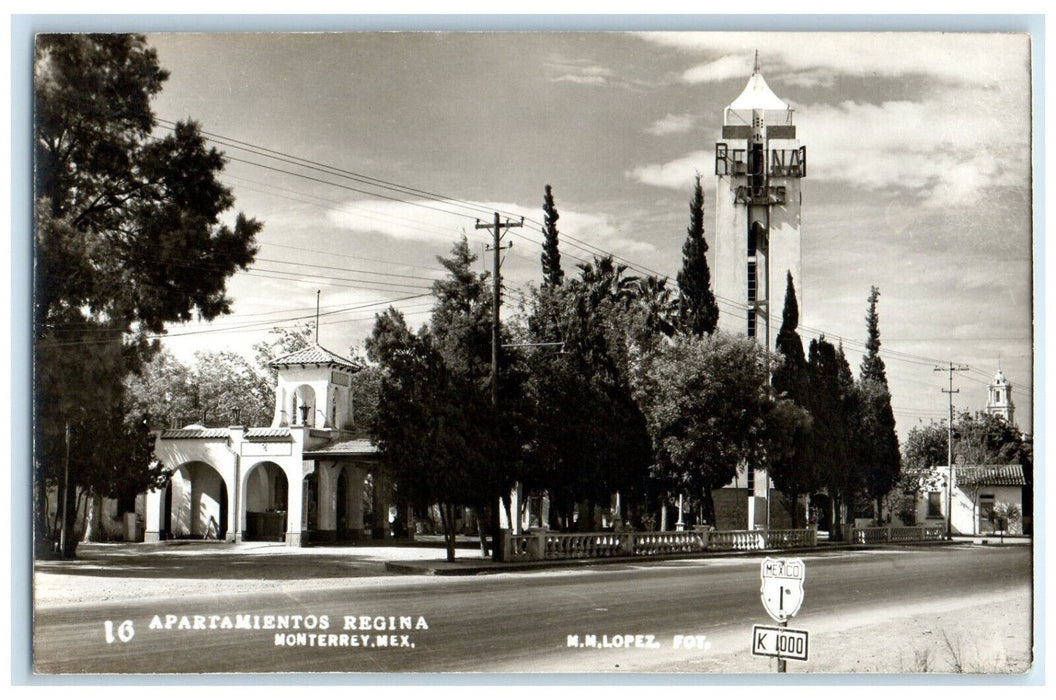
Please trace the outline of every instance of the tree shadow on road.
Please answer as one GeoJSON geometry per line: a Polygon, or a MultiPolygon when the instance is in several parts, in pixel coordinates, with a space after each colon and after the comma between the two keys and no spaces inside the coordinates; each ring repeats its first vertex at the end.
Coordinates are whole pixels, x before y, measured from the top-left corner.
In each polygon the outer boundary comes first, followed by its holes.
{"type": "Polygon", "coordinates": [[[183,547],[169,545],[128,547],[79,546],[77,558],[72,560],[37,560],[34,565],[35,572],[77,576],[111,578],[192,579],[234,580],[238,579],[289,580],[340,578],[369,575],[373,572],[382,573],[383,563],[372,557],[357,557],[351,548],[348,554],[316,553],[274,553],[233,551],[233,546],[222,543],[203,544],[183,547]]]}

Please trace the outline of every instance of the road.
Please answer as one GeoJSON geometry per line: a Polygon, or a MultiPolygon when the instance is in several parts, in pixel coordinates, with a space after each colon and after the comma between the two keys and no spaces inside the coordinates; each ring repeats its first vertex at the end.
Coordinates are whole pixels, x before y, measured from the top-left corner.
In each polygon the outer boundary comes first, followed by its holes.
{"type": "MultiPolygon", "coordinates": [[[[749,654],[752,624],[773,624],[760,603],[759,557],[601,565],[587,568],[469,577],[378,577],[364,585],[306,589],[291,585],[281,592],[198,597],[174,584],[170,599],[41,607],[35,613],[35,670],[44,673],[377,672],[588,672],[615,671],[768,672],[773,662],[749,654]]],[[[951,546],[801,554],[806,565],[805,602],[790,626],[811,632],[811,659],[804,664],[788,661],[789,671],[845,670],[848,652],[879,661],[862,669],[898,671],[928,670],[928,659],[915,640],[944,637],[949,649],[972,640],[952,634],[977,629],[991,641],[1002,636],[1000,653],[1014,671],[1030,661],[1031,548],[951,546]],[[983,613],[1006,626],[999,634],[970,619],[983,613]],[[896,630],[900,639],[873,639],[896,630]]]]}

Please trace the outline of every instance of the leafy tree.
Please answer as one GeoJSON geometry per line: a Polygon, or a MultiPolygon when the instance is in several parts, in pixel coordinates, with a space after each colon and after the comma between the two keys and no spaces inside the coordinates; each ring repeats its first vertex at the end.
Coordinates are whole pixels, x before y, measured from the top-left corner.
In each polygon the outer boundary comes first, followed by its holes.
{"type": "MultiPolygon", "coordinates": [[[[970,465],[1005,464],[1023,464],[1032,458],[1031,445],[1017,428],[997,416],[984,413],[971,414],[963,411],[955,419],[953,427],[953,452],[955,461],[960,458],[970,465]]],[[[946,421],[934,422],[928,424],[916,426],[910,430],[903,451],[903,460],[907,470],[918,471],[947,465],[949,435],[946,421]]]]}
{"type": "Polygon", "coordinates": [[[441,265],[448,271],[448,275],[433,283],[433,293],[437,300],[432,312],[430,325],[441,354],[451,369],[482,385],[490,381],[491,372],[492,294],[487,273],[476,273],[472,268],[477,258],[470,250],[464,235],[452,248],[450,258],[437,258],[441,265]]]}
{"type": "Polygon", "coordinates": [[[438,503],[442,518],[448,561],[454,561],[455,515],[459,507],[477,505],[485,496],[485,489],[479,488],[481,477],[490,467],[489,453],[479,435],[492,418],[481,391],[450,371],[427,327],[417,335],[407,327],[402,315],[391,309],[378,316],[367,346],[370,357],[382,367],[381,387],[376,421],[373,426],[374,438],[392,473],[400,495],[422,509],[438,503]]]}
{"type": "MultiPolygon", "coordinates": [[[[149,105],[168,77],[142,35],[38,35],[35,50],[34,110],[35,206],[34,355],[36,489],[59,486],[59,501],[73,502],[62,494],[66,430],[70,435],[69,484],[76,491],[109,496],[110,482],[101,476],[116,464],[100,444],[124,444],[130,455],[135,447],[123,441],[139,439],[116,430],[115,413],[124,409],[124,380],[157,350],[150,337],[164,332],[166,323],[214,318],[231,310],[225,287],[227,277],[252,262],[260,224],[239,214],[232,223],[224,220],[235,199],[217,178],[224,165],[221,153],[207,147],[195,123],[179,123],[170,136],[151,138],[154,118],[149,105]]],[[[36,532],[41,539],[52,537],[46,519],[38,512],[36,532]]],[[[146,463],[129,466],[129,480],[146,479],[146,463]]],[[[73,537],[67,537],[66,557],[74,555],[73,537]]],[[[65,527],[72,528],[72,517],[64,517],[65,527]]]]}
{"type": "Polygon", "coordinates": [[[884,364],[879,355],[880,343],[879,321],[877,308],[880,292],[874,285],[868,297],[866,355],[862,362],[858,385],[861,436],[859,457],[866,470],[866,491],[874,506],[874,514],[878,523],[882,520],[881,502],[898,481],[901,469],[900,451],[884,364]]]}
{"type": "Polygon", "coordinates": [[[556,526],[569,529],[579,505],[579,529],[593,529],[594,503],[607,503],[613,492],[622,492],[628,503],[643,493],[651,449],[644,418],[631,392],[631,370],[637,353],[634,337],[645,340],[650,304],[640,303],[642,287],[638,278],[625,276],[626,269],[607,257],[579,266],[580,275],[560,287],[544,286],[536,292],[527,323],[527,333],[534,342],[563,342],[562,352],[535,351],[526,360],[531,372],[524,388],[534,409],[530,460],[537,468],[531,482],[550,493],[552,517],[556,526]]]}
{"type": "Polygon", "coordinates": [[[808,374],[810,381],[810,412],[813,418],[811,453],[821,482],[826,488],[832,503],[831,531],[839,538],[842,523],[842,506],[852,505],[862,483],[862,477],[853,447],[858,439],[858,398],[852,373],[841,348],[838,350],[823,337],[811,341],[808,359],[808,374]]]}
{"type": "Polygon", "coordinates": [[[275,327],[270,330],[268,339],[254,345],[255,360],[260,370],[268,375],[273,386],[277,383],[278,370],[271,366],[271,362],[279,358],[297,351],[311,347],[314,343],[315,331],[314,325],[306,322],[293,327],[275,327]]]}
{"type": "Polygon", "coordinates": [[[632,338],[639,346],[645,346],[662,337],[670,337],[677,331],[679,323],[679,301],[673,298],[671,288],[667,286],[667,279],[653,276],[637,279],[637,287],[634,291],[634,297],[638,310],[636,326],[628,329],[632,338]]]}
{"type": "Polygon", "coordinates": [[[559,247],[559,232],[557,228],[557,222],[560,216],[554,204],[551,187],[548,183],[545,188],[543,211],[544,211],[544,223],[543,232],[544,236],[543,251],[541,259],[544,283],[553,286],[558,286],[562,284],[564,277],[564,273],[561,266],[559,247]]]}
{"type": "Polygon", "coordinates": [[[380,399],[382,379],[382,371],[378,366],[366,365],[352,376],[351,385],[353,408],[353,431],[359,436],[368,437],[372,425],[376,423],[380,399]]]}
{"type": "MultiPolygon", "coordinates": [[[[807,363],[802,342],[797,332],[799,315],[793,278],[790,271],[787,275],[786,292],[782,325],[776,339],[776,352],[780,359],[772,373],[772,386],[778,397],[785,398],[808,413],[811,406],[810,383],[807,363]]],[[[793,527],[798,526],[799,511],[798,500],[800,496],[813,492],[819,485],[817,469],[810,450],[811,432],[811,420],[806,420],[799,424],[790,437],[790,448],[784,458],[775,459],[771,462],[769,473],[775,485],[784,495],[792,520],[793,527]]]]}
{"type": "Polygon", "coordinates": [[[132,412],[147,414],[154,418],[154,428],[177,427],[195,423],[205,425],[242,425],[257,426],[270,424],[274,405],[274,385],[264,369],[255,366],[238,353],[227,351],[198,351],[192,366],[185,366],[166,350],[159,353],[136,374],[129,377],[126,387],[132,412]]]}
{"type": "Polygon", "coordinates": [[[671,343],[660,345],[645,358],[635,395],[643,408],[652,440],[658,476],[686,492],[704,494],[703,513],[708,523],[716,520],[711,491],[729,484],[742,465],[763,462],[774,447],[775,436],[789,431],[772,423],[778,415],[768,382],[766,351],[751,339],[716,333],[709,336],[676,336],[671,343]]]}
{"type": "Polygon", "coordinates": [[[680,312],[682,326],[685,331],[694,335],[710,334],[714,332],[718,319],[718,308],[715,297],[711,289],[710,273],[705,255],[708,249],[704,236],[703,217],[704,200],[700,174],[697,174],[693,199],[690,204],[690,224],[687,230],[687,238],[683,246],[683,266],[677,277],[680,294],[680,312]]]}
{"type": "MultiPolygon", "coordinates": [[[[434,284],[435,304],[429,325],[415,333],[407,328],[402,316],[391,310],[377,318],[367,349],[369,358],[378,364],[381,373],[377,409],[371,430],[383,454],[392,462],[397,489],[421,507],[439,503],[449,546],[449,557],[453,557],[454,515],[458,507],[470,507],[482,514],[490,514],[493,527],[497,532],[498,516],[496,505],[501,498],[508,506],[510,489],[520,476],[523,436],[519,428],[519,379],[509,352],[500,357],[500,398],[498,406],[493,405],[490,388],[491,362],[491,298],[486,275],[473,272],[474,258],[464,237],[452,249],[451,257],[439,259],[450,274],[434,284]]],[[[502,550],[493,542],[493,555],[501,558],[502,550]]]]}

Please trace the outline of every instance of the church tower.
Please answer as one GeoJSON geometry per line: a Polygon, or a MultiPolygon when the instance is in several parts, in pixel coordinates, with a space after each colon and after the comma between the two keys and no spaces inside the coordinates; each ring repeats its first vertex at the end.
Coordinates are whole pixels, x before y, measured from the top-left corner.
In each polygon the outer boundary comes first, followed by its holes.
{"type": "Polygon", "coordinates": [[[724,110],[722,138],[715,146],[715,173],[717,177],[714,279],[715,294],[727,306],[719,314],[720,329],[761,339],[770,351],[778,333],[771,319],[781,320],[785,272],[791,272],[800,295],[799,304],[803,309],[802,294],[806,287],[801,278],[801,178],[806,177],[806,149],[797,141],[792,109],[770,89],[759,70],[757,53],[755,69],[742,93],[724,110]],[[772,290],[771,279],[779,281],[772,290]]]}
{"type": "Polygon", "coordinates": [[[997,373],[989,385],[988,399],[985,410],[987,414],[1002,417],[1008,424],[1013,425],[1014,407],[1011,397],[1011,385],[1005,377],[999,368],[997,373]]]}

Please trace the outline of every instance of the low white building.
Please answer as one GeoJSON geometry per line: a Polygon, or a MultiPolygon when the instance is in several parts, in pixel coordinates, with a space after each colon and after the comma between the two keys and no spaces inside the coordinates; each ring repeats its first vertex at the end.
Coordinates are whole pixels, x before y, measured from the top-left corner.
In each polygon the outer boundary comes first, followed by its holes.
{"type": "MultiPolygon", "coordinates": [[[[954,465],[954,487],[951,502],[952,521],[951,526],[954,535],[973,535],[988,534],[996,531],[1001,523],[993,516],[997,512],[1012,512],[1019,515],[1009,518],[1004,531],[1010,534],[1021,534],[1023,530],[1023,494],[1026,483],[1022,467],[1017,464],[1002,465],[954,465]]],[[[915,503],[916,523],[931,525],[945,525],[947,517],[947,483],[950,468],[943,466],[929,470],[929,475],[921,479],[921,490],[916,494],[915,503]]]]}
{"type": "Polygon", "coordinates": [[[169,485],[147,493],[144,513],[146,542],[183,537],[237,541],[250,540],[283,541],[289,545],[390,536],[390,510],[394,510],[391,483],[374,444],[353,434],[352,376],[361,366],[316,344],[271,362],[278,371],[273,422],[269,427],[206,427],[199,424],[157,432],[154,454],[172,474],[169,485]]]}

